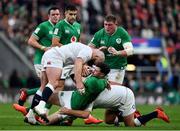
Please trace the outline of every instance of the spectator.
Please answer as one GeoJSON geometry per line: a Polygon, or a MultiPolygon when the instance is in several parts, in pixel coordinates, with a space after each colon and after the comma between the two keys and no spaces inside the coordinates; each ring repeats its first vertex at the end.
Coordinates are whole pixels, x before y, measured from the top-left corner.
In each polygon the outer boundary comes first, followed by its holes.
{"type": "Polygon", "coordinates": [[[9,79],[10,87],[13,88],[22,88],[23,86],[23,84],[19,75],[17,71],[17,70],[14,69],[12,72],[12,74],[11,74],[9,79]]]}

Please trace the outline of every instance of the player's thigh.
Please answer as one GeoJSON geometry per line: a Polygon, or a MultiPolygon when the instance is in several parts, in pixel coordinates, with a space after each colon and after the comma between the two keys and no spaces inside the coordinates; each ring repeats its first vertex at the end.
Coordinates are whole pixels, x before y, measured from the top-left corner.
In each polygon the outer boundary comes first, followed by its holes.
{"type": "Polygon", "coordinates": [[[132,92],[133,91],[128,88],[125,89],[127,90],[125,102],[122,106],[119,107],[119,111],[123,112],[122,113],[123,118],[124,117],[129,115],[135,112],[136,111],[135,100],[134,93],[132,92]]]}
{"type": "Polygon", "coordinates": [[[55,92],[58,92],[63,90],[64,89],[65,81],[66,80],[58,80],[58,84],[55,90],[55,92]]]}
{"type": "Polygon", "coordinates": [[[131,114],[127,116],[125,116],[123,117],[125,126],[131,126],[131,127],[135,126],[134,121],[134,113],[131,114]]]}
{"type": "Polygon", "coordinates": [[[58,94],[60,93],[56,92],[52,94],[49,99],[48,102],[49,103],[51,104],[60,106],[59,98],[58,94]]]}
{"type": "Polygon", "coordinates": [[[46,73],[48,80],[48,82],[56,87],[58,86],[58,82],[60,78],[61,72],[62,70],[60,68],[52,67],[46,67],[46,73]]]}

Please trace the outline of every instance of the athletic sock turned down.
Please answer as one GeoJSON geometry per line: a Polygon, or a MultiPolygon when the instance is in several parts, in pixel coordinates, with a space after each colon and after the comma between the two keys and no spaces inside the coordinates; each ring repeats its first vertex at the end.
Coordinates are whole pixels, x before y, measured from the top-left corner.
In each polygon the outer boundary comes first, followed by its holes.
{"type": "Polygon", "coordinates": [[[137,119],[139,120],[141,124],[144,124],[149,121],[155,118],[157,118],[158,113],[155,111],[146,115],[139,116],[137,119]]]}
{"type": "Polygon", "coordinates": [[[40,96],[37,94],[35,94],[33,98],[32,105],[31,104],[31,109],[32,109],[39,104],[40,100],[41,100],[41,96],[40,96]]]}
{"type": "Polygon", "coordinates": [[[34,96],[33,99],[32,103],[31,108],[32,109],[39,104],[39,103],[41,99],[42,93],[39,89],[34,96]]]}
{"type": "Polygon", "coordinates": [[[54,89],[52,85],[49,84],[48,83],[43,91],[42,95],[42,99],[40,99],[44,101],[47,102],[49,98],[54,91],[54,89]]]}

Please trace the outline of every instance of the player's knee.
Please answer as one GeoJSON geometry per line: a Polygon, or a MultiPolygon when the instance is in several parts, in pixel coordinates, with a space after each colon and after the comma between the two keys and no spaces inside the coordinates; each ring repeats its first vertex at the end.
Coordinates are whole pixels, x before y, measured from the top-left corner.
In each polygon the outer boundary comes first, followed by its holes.
{"type": "Polygon", "coordinates": [[[58,84],[58,80],[54,81],[50,81],[49,84],[51,84],[55,90],[57,88],[59,83],[58,84]]]}

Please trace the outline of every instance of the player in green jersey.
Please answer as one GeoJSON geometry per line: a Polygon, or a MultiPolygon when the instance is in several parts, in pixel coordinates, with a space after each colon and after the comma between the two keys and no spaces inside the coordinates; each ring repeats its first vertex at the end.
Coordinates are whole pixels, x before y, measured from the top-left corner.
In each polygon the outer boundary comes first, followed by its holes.
{"type": "MultiPolygon", "coordinates": [[[[76,19],[78,11],[75,5],[68,5],[65,9],[65,19],[62,20],[56,24],[54,31],[54,33],[52,41],[52,45],[55,46],[60,46],[65,45],[69,43],[78,42],[80,42],[81,26],[77,21],[76,23],[76,19]]],[[[91,116],[90,115],[91,120],[98,121],[98,122],[102,122],[101,120],[97,120],[97,119],[91,116]]],[[[85,122],[86,124],[86,121],[89,119],[86,119],[85,122]]]]}
{"type": "Polygon", "coordinates": [[[127,65],[127,56],[132,55],[133,53],[133,46],[131,42],[131,39],[129,35],[125,29],[123,27],[117,26],[117,21],[116,17],[112,15],[109,15],[105,17],[104,24],[104,28],[100,29],[98,32],[96,32],[89,45],[91,47],[95,48],[99,48],[102,50],[104,50],[105,56],[105,63],[109,65],[111,69],[110,73],[108,75],[109,80],[114,81],[120,84],[122,84],[124,79],[125,71],[125,69],[127,65]]]}
{"type": "Polygon", "coordinates": [[[55,46],[60,46],[65,45],[69,43],[75,42],[79,42],[80,41],[81,25],[77,22],[76,21],[77,14],[77,10],[76,6],[72,5],[68,5],[65,9],[65,19],[62,20],[56,24],[54,31],[53,39],[52,40],[52,45],[55,46]]]}
{"type": "MultiPolygon", "coordinates": [[[[48,11],[48,15],[49,19],[47,21],[40,23],[30,37],[28,41],[28,44],[35,48],[34,61],[34,65],[37,76],[41,78],[42,79],[40,76],[41,72],[42,65],[41,64],[41,60],[42,56],[46,50],[47,51],[50,48],[52,39],[54,26],[56,25],[56,24],[60,19],[60,12],[58,8],[56,7],[51,7],[48,11]]],[[[20,98],[18,102],[21,105],[23,105],[26,100],[27,96],[37,93],[35,92],[40,88],[33,88],[35,89],[26,90],[26,91],[22,89],[20,92],[20,98]]],[[[40,93],[39,91],[38,93],[40,93]]]]}
{"type": "MultiPolygon", "coordinates": [[[[82,95],[79,91],[79,90],[72,91],[71,94],[65,94],[67,93],[63,91],[59,91],[61,94],[62,99],[61,104],[68,108],[76,110],[77,109],[84,110],[88,105],[89,104],[96,99],[96,97],[106,88],[110,89],[109,88],[107,80],[105,76],[109,73],[110,69],[109,66],[104,63],[100,63],[102,62],[98,63],[94,66],[93,67],[92,75],[88,77],[83,81],[85,89],[85,91],[82,95]]],[[[32,124],[36,124],[37,122],[35,118],[33,113],[31,114],[30,114],[27,121],[25,121],[32,124]]],[[[52,97],[54,96],[50,97],[50,101],[55,98],[52,97]]]]}

